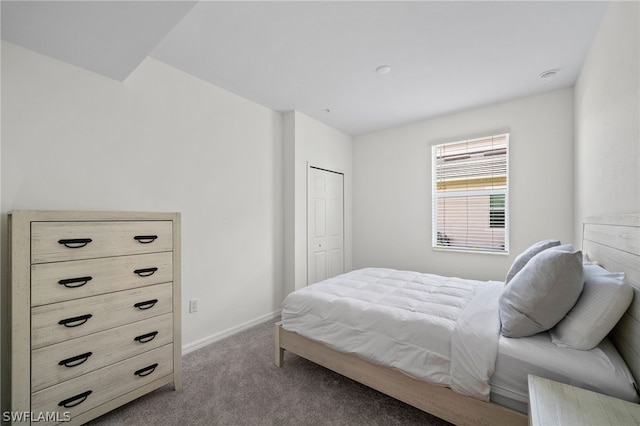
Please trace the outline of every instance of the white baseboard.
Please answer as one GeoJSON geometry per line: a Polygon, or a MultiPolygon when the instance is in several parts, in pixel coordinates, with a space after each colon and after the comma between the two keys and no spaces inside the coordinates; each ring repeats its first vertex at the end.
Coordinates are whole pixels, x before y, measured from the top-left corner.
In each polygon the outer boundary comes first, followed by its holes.
{"type": "Polygon", "coordinates": [[[280,316],[281,311],[278,310],[231,328],[214,334],[182,346],[182,355],[185,355],[196,350],[211,344],[222,339],[230,336],[247,329],[267,321],[270,320],[274,320],[280,316]]]}

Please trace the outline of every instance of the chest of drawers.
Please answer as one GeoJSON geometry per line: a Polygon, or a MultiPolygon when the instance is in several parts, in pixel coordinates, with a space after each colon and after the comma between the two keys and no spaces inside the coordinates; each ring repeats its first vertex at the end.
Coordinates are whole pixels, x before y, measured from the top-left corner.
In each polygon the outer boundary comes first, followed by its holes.
{"type": "Polygon", "coordinates": [[[9,213],[10,267],[10,321],[11,415],[14,423],[81,424],[166,384],[173,383],[175,390],[181,390],[180,293],[180,213],[166,213],[40,211],[14,211],[9,213]]]}

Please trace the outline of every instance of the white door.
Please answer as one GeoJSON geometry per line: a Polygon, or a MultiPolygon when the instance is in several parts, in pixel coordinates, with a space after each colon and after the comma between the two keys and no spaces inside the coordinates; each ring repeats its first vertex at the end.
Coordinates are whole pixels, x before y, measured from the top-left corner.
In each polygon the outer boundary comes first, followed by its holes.
{"type": "Polygon", "coordinates": [[[308,174],[308,219],[307,223],[308,233],[308,285],[344,273],[344,225],[343,174],[313,167],[309,167],[308,174]]]}

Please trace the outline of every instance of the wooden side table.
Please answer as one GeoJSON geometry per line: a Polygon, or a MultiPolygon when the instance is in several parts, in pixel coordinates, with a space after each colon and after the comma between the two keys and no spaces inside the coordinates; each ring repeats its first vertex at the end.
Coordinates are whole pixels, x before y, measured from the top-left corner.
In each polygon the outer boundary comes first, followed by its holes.
{"type": "Polygon", "coordinates": [[[625,425],[640,425],[640,405],[591,391],[564,384],[535,376],[529,374],[528,379],[529,403],[529,425],[534,426],[547,426],[576,425],[580,426],[593,425],[603,426],[610,425],[620,426],[625,425]]]}

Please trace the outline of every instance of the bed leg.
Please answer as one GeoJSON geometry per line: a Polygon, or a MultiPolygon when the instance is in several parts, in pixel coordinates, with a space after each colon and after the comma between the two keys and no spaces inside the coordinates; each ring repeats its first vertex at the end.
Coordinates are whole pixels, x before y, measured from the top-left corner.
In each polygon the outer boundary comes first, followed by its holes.
{"type": "Polygon", "coordinates": [[[281,367],[283,363],[284,353],[285,349],[280,347],[280,335],[279,330],[280,332],[281,323],[279,322],[275,324],[275,334],[274,332],[275,340],[275,364],[277,367],[281,367]]]}
{"type": "Polygon", "coordinates": [[[277,367],[281,367],[283,363],[284,353],[285,350],[281,348],[276,348],[276,356],[275,363],[277,367]]]}

